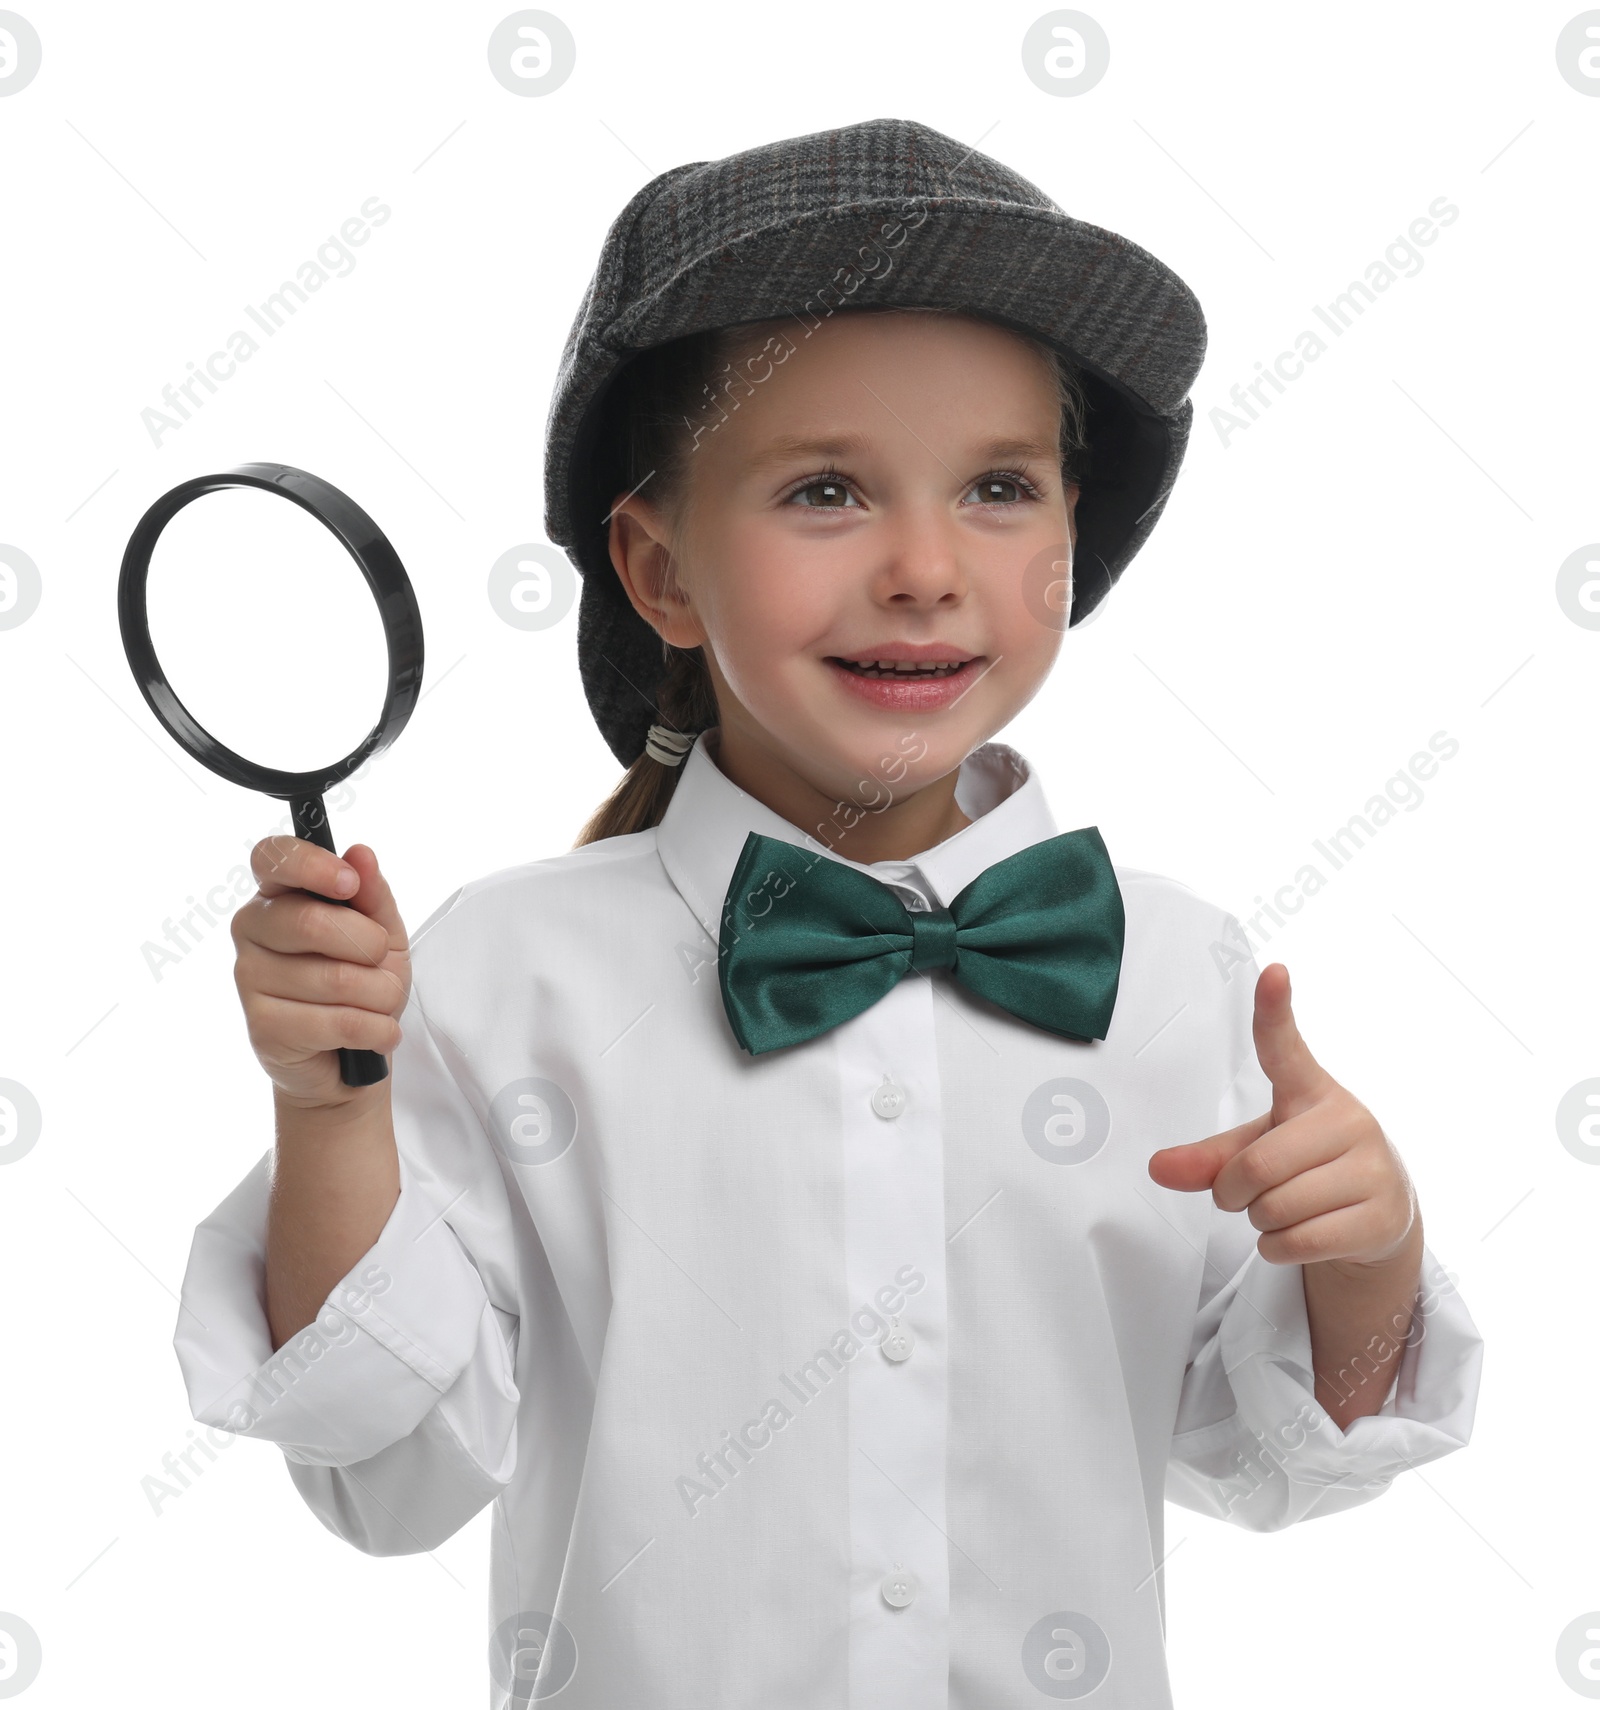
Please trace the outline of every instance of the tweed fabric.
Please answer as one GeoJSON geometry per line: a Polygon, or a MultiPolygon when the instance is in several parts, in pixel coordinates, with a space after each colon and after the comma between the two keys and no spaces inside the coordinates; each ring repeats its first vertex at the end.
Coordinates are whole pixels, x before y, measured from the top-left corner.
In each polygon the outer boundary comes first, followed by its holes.
{"type": "Polygon", "coordinates": [[[1187,395],[1203,359],[1206,335],[1200,304],[1178,276],[1138,244],[1068,215],[1028,180],[976,150],[915,121],[877,119],[670,169],[641,188],[614,222],[564,347],[546,429],[545,518],[547,537],[565,549],[583,579],[578,628],[580,673],[591,710],[616,759],[627,766],[643,751],[663,661],[660,639],[632,608],[608,558],[606,517],[618,493],[596,455],[609,387],[632,357],[668,340],[712,328],[783,317],[797,346],[834,311],[868,304],[954,308],[1027,333],[1072,356],[1084,376],[1090,452],[1078,504],[1072,624],[1095,608],[1147,537],[1167,502],[1193,418],[1187,395]]]}

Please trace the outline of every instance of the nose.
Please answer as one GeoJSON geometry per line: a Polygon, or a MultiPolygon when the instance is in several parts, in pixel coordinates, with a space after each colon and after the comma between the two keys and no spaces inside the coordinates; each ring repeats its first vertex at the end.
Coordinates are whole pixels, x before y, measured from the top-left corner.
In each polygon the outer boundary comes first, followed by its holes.
{"type": "Polygon", "coordinates": [[[940,514],[939,507],[907,507],[879,537],[880,561],[875,575],[875,592],[880,602],[907,607],[960,603],[968,593],[968,579],[955,522],[940,514]]]}

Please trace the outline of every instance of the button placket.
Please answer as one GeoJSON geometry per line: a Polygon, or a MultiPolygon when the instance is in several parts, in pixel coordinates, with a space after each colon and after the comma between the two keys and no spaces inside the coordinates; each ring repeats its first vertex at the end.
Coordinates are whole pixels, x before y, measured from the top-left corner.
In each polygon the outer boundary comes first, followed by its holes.
{"type": "Polygon", "coordinates": [[[946,1217],[940,1120],[941,1093],[933,981],[913,973],[840,1031],[841,1068],[853,1078],[843,1113],[847,1259],[850,1299],[871,1302],[879,1316],[870,1336],[879,1346],[858,1356],[849,1387],[849,1440],[863,1476],[850,1478],[852,1567],[872,1615],[853,1636],[849,1651],[849,1702],[900,1710],[943,1702],[948,1682],[948,1567],[942,1552],[921,1535],[929,1525],[936,1541],[945,1525],[947,1391],[943,1329],[946,1217]],[[898,1091],[904,1100],[897,1118],[879,1116],[873,1094],[898,1091]]]}

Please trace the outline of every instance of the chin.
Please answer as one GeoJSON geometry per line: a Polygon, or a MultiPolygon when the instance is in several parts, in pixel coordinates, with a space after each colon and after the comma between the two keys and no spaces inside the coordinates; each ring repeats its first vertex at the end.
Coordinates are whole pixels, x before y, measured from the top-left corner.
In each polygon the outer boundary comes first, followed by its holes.
{"type": "Polygon", "coordinates": [[[836,756],[841,769],[852,779],[873,780],[899,800],[940,779],[958,767],[977,742],[954,732],[933,732],[913,726],[844,744],[836,756]]]}

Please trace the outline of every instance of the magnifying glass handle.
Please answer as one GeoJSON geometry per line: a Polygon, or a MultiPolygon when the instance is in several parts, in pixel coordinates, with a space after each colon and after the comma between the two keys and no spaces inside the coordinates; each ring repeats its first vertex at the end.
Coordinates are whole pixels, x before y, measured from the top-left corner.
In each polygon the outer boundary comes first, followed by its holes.
{"type": "MultiPolygon", "coordinates": [[[[290,803],[294,832],[297,837],[316,844],[332,853],[337,853],[321,796],[295,796],[290,803]]],[[[374,1085],[387,1078],[389,1071],[386,1057],[373,1051],[340,1047],[338,1051],[342,1084],[354,1087],[374,1085]]],[[[354,906],[349,899],[323,898],[340,906],[354,906]]]]}

